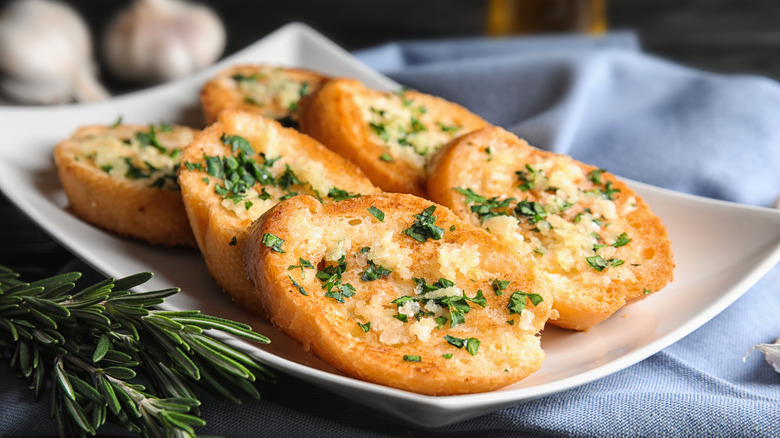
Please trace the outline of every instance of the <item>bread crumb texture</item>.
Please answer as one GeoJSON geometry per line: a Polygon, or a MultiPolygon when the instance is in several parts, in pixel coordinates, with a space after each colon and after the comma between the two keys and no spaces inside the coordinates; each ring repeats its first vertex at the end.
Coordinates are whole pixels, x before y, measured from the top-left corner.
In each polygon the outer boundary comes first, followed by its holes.
{"type": "Polygon", "coordinates": [[[488,391],[518,381],[538,369],[544,356],[537,335],[552,312],[552,299],[532,263],[504,246],[486,232],[461,221],[446,208],[411,195],[381,193],[322,205],[312,197],[296,197],[279,204],[253,225],[245,247],[245,259],[250,278],[258,289],[273,322],[304,346],[345,373],[367,380],[420,393],[441,395],[488,391]]]}
{"type": "Polygon", "coordinates": [[[219,112],[226,109],[240,109],[278,120],[287,126],[297,126],[299,100],[318,88],[329,78],[325,75],[309,70],[260,64],[243,64],[229,67],[221,71],[204,85],[200,95],[205,121],[210,124],[217,120],[219,112]]]}
{"type": "Polygon", "coordinates": [[[378,191],[356,166],[332,152],[311,138],[293,129],[286,128],[274,120],[244,110],[225,110],[220,113],[219,120],[208,127],[185,150],[179,177],[184,204],[198,244],[211,274],[221,288],[240,304],[257,313],[264,314],[254,289],[247,278],[241,253],[249,225],[278,202],[299,195],[311,195],[323,203],[378,191]]]}
{"type": "Polygon", "coordinates": [[[644,202],[627,186],[605,170],[586,165],[566,156],[538,150],[502,128],[487,128],[463,137],[453,142],[435,158],[428,186],[431,198],[451,208],[463,219],[486,230],[522,256],[531,257],[551,285],[560,318],[551,322],[562,327],[583,330],[605,319],[629,301],[639,299],[661,289],[672,280],[674,263],[665,227],[644,202]]]}
{"type": "Polygon", "coordinates": [[[54,157],[60,179],[73,211],[85,221],[126,236],[142,239],[154,244],[195,246],[195,242],[183,207],[177,181],[177,174],[184,148],[190,143],[197,131],[188,127],[161,123],[154,125],[117,124],[112,126],[96,125],[82,127],[55,147],[54,157]]]}

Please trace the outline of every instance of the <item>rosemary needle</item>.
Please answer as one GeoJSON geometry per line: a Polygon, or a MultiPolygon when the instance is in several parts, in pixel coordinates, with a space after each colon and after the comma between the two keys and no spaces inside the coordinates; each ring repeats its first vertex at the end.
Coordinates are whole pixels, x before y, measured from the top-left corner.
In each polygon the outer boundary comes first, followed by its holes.
{"type": "Polygon", "coordinates": [[[195,437],[194,428],[205,424],[199,413],[199,403],[191,386],[195,385],[240,403],[234,392],[237,388],[258,399],[259,394],[253,383],[257,380],[273,379],[271,373],[254,358],[232,348],[209,335],[207,330],[223,332],[261,343],[269,343],[268,338],[254,332],[245,324],[192,311],[165,311],[154,308],[179,290],[175,288],[145,292],[132,292],[133,288],[150,280],[152,273],[141,273],[119,279],[108,279],[81,289],[75,287],[81,273],[67,273],[30,283],[22,282],[15,273],[0,264],[0,360],[6,361],[27,383],[38,400],[47,381],[52,382],[49,398],[49,413],[56,423],[61,436],[91,436],[108,421],[147,437],[195,437]]]}

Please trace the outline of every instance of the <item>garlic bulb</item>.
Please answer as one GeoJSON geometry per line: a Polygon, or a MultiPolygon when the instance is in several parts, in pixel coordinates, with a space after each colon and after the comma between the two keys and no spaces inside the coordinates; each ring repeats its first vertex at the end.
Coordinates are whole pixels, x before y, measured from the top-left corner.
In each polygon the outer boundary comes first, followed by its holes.
{"type": "Polygon", "coordinates": [[[178,78],[210,65],[220,57],[225,47],[225,29],[216,14],[204,6],[196,5],[177,0],[137,0],[130,8],[120,13],[108,27],[103,44],[104,55],[107,66],[114,75],[125,80],[140,82],[159,82],[178,78]]]}
{"type": "Polygon", "coordinates": [[[108,94],[95,77],[95,65],[92,59],[92,46],[87,26],[75,11],[65,4],[47,0],[17,0],[7,6],[0,15],[0,91],[17,102],[31,104],[52,104],[79,101],[91,101],[107,98],[108,94]]]}

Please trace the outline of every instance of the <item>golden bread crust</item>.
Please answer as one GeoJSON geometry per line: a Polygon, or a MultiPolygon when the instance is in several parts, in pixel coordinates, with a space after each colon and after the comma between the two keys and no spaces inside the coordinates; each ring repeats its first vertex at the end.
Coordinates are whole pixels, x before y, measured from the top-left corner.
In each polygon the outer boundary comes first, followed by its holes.
{"type": "Polygon", "coordinates": [[[431,199],[452,209],[461,219],[486,228],[521,254],[534,258],[553,288],[554,307],[561,315],[550,323],[566,328],[584,330],[604,320],[628,302],[644,298],[672,281],[674,264],[671,247],[665,227],[636,193],[613,175],[565,156],[539,150],[501,128],[486,128],[457,139],[441,150],[431,163],[427,189],[431,199]],[[473,212],[476,205],[488,206],[484,199],[494,198],[498,201],[515,198],[502,206],[493,205],[491,211],[509,213],[509,216],[490,217],[487,211],[473,212]],[[465,189],[482,196],[482,200],[464,194],[465,189]],[[534,204],[544,206],[544,211],[535,213],[534,204]],[[524,209],[518,206],[522,200],[528,201],[524,209]]]}
{"type": "MultiPolygon", "coordinates": [[[[153,146],[147,145],[135,150],[127,143],[136,137],[137,133],[149,133],[150,127],[143,125],[124,125],[114,126],[93,125],[78,128],[70,137],[57,145],[54,151],[54,158],[60,179],[72,210],[77,216],[90,223],[125,236],[146,240],[150,243],[168,246],[184,245],[196,246],[181,199],[181,195],[175,182],[178,158],[162,159],[169,167],[166,173],[151,172],[151,177],[125,178],[125,159],[135,161],[159,158],[176,150],[181,151],[198,131],[182,126],[174,126],[170,132],[165,129],[156,128],[155,134],[161,146],[167,150],[167,154],[157,154],[153,146]],[[155,187],[158,181],[162,187],[155,187]]],[[[126,172],[148,173],[149,169],[128,168],[126,172]]]]}
{"type": "Polygon", "coordinates": [[[199,248],[213,278],[238,304],[256,313],[263,314],[262,306],[244,268],[242,251],[246,234],[251,223],[266,210],[278,202],[280,198],[294,191],[309,194],[314,193],[312,184],[320,188],[323,201],[330,201],[327,186],[353,193],[369,193],[378,191],[358,168],[307,136],[293,129],[285,128],[275,121],[249,112],[237,110],[225,110],[219,114],[219,120],[205,129],[185,150],[179,178],[185,208],[199,248]],[[260,153],[273,163],[268,169],[274,182],[287,174],[289,186],[285,189],[275,183],[253,184],[250,196],[238,197],[236,202],[216,192],[218,186],[225,187],[225,176],[210,175],[205,157],[236,157],[237,153],[223,141],[223,135],[236,136],[247,140],[255,153],[252,158],[261,168],[266,161],[260,153]],[[292,181],[291,175],[296,175],[298,182],[292,181]],[[309,177],[303,176],[308,171],[309,177]]]}
{"type": "Polygon", "coordinates": [[[297,103],[301,95],[309,93],[319,88],[330,77],[317,72],[303,69],[273,66],[262,64],[243,64],[229,67],[219,72],[216,76],[205,83],[200,92],[201,105],[206,125],[215,122],[220,111],[227,109],[240,109],[278,120],[286,120],[292,124],[297,123],[297,103]],[[300,89],[305,84],[305,89],[300,89]]]}
{"type": "Polygon", "coordinates": [[[456,104],[434,96],[413,91],[391,92],[381,92],[367,88],[357,80],[338,78],[328,82],[317,91],[302,99],[300,105],[300,128],[330,148],[360,166],[376,185],[389,192],[409,193],[425,197],[426,162],[438,148],[455,137],[488,125],[485,120],[456,104]]]}
{"type": "Polygon", "coordinates": [[[541,284],[531,260],[522,258],[481,229],[461,221],[448,209],[412,195],[380,193],[322,205],[312,197],[298,196],[278,204],[253,224],[244,248],[247,270],[273,323],[319,357],[350,376],[423,394],[444,395],[489,391],[515,382],[538,370],[544,357],[537,335],[552,312],[551,293],[541,284]],[[440,239],[429,238],[423,244],[403,232],[414,225],[415,215],[434,205],[435,225],[444,231],[440,239]],[[471,301],[462,321],[452,326],[455,312],[435,305],[434,294],[460,298],[464,292],[471,301]],[[346,287],[346,295],[326,296],[329,271],[338,266],[344,266],[331,291],[346,287]],[[414,278],[423,278],[429,286],[442,278],[453,281],[455,286],[423,293],[414,278]],[[472,352],[447,342],[445,334],[461,340],[479,339],[479,347],[472,352]],[[544,299],[535,306],[522,295],[514,296],[516,289],[544,299]],[[512,314],[507,307],[511,297],[524,307],[512,314]],[[391,271],[375,277],[364,277],[372,267],[391,271]],[[505,282],[496,294],[490,284],[497,279],[505,282]],[[399,297],[416,297],[416,303],[399,304],[399,297]],[[475,303],[483,295],[485,307],[475,303]],[[408,316],[406,322],[397,319],[402,313],[408,316]],[[385,215],[380,222],[376,209],[385,215]],[[358,325],[371,323],[367,330],[358,325]]]}

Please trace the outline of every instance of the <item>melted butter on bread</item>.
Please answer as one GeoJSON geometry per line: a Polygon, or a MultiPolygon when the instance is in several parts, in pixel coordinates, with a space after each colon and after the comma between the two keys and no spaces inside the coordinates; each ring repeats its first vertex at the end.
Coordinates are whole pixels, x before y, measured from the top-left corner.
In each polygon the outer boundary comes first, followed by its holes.
{"type": "Polygon", "coordinates": [[[553,313],[549,290],[531,262],[521,258],[487,233],[460,221],[449,210],[412,195],[381,193],[325,204],[301,195],[278,204],[253,224],[243,250],[248,274],[257,288],[273,323],[312,352],[350,376],[425,394],[459,394],[492,390],[523,378],[539,368],[543,355],[537,334],[553,313]],[[423,239],[419,234],[406,232],[425,223],[441,230],[423,239]],[[264,241],[269,234],[284,241],[283,247],[273,251],[264,241]],[[494,293],[491,283],[500,279],[507,293],[494,293]],[[297,269],[302,264],[312,265],[313,269],[297,269]],[[382,211],[381,221],[372,208],[382,211]]]}
{"type": "Polygon", "coordinates": [[[485,128],[453,141],[433,160],[428,186],[430,198],[453,209],[461,218],[484,228],[522,256],[532,257],[550,283],[554,285],[555,305],[562,317],[550,322],[566,328],[584,330],[608,317],[628,302],[642,298],[662,288],[672,279],[673,261],[670,244],[663,224],[630,188],[602,169],[586,165],[566,156],[537,150],[502,128],[485,128]]]}

